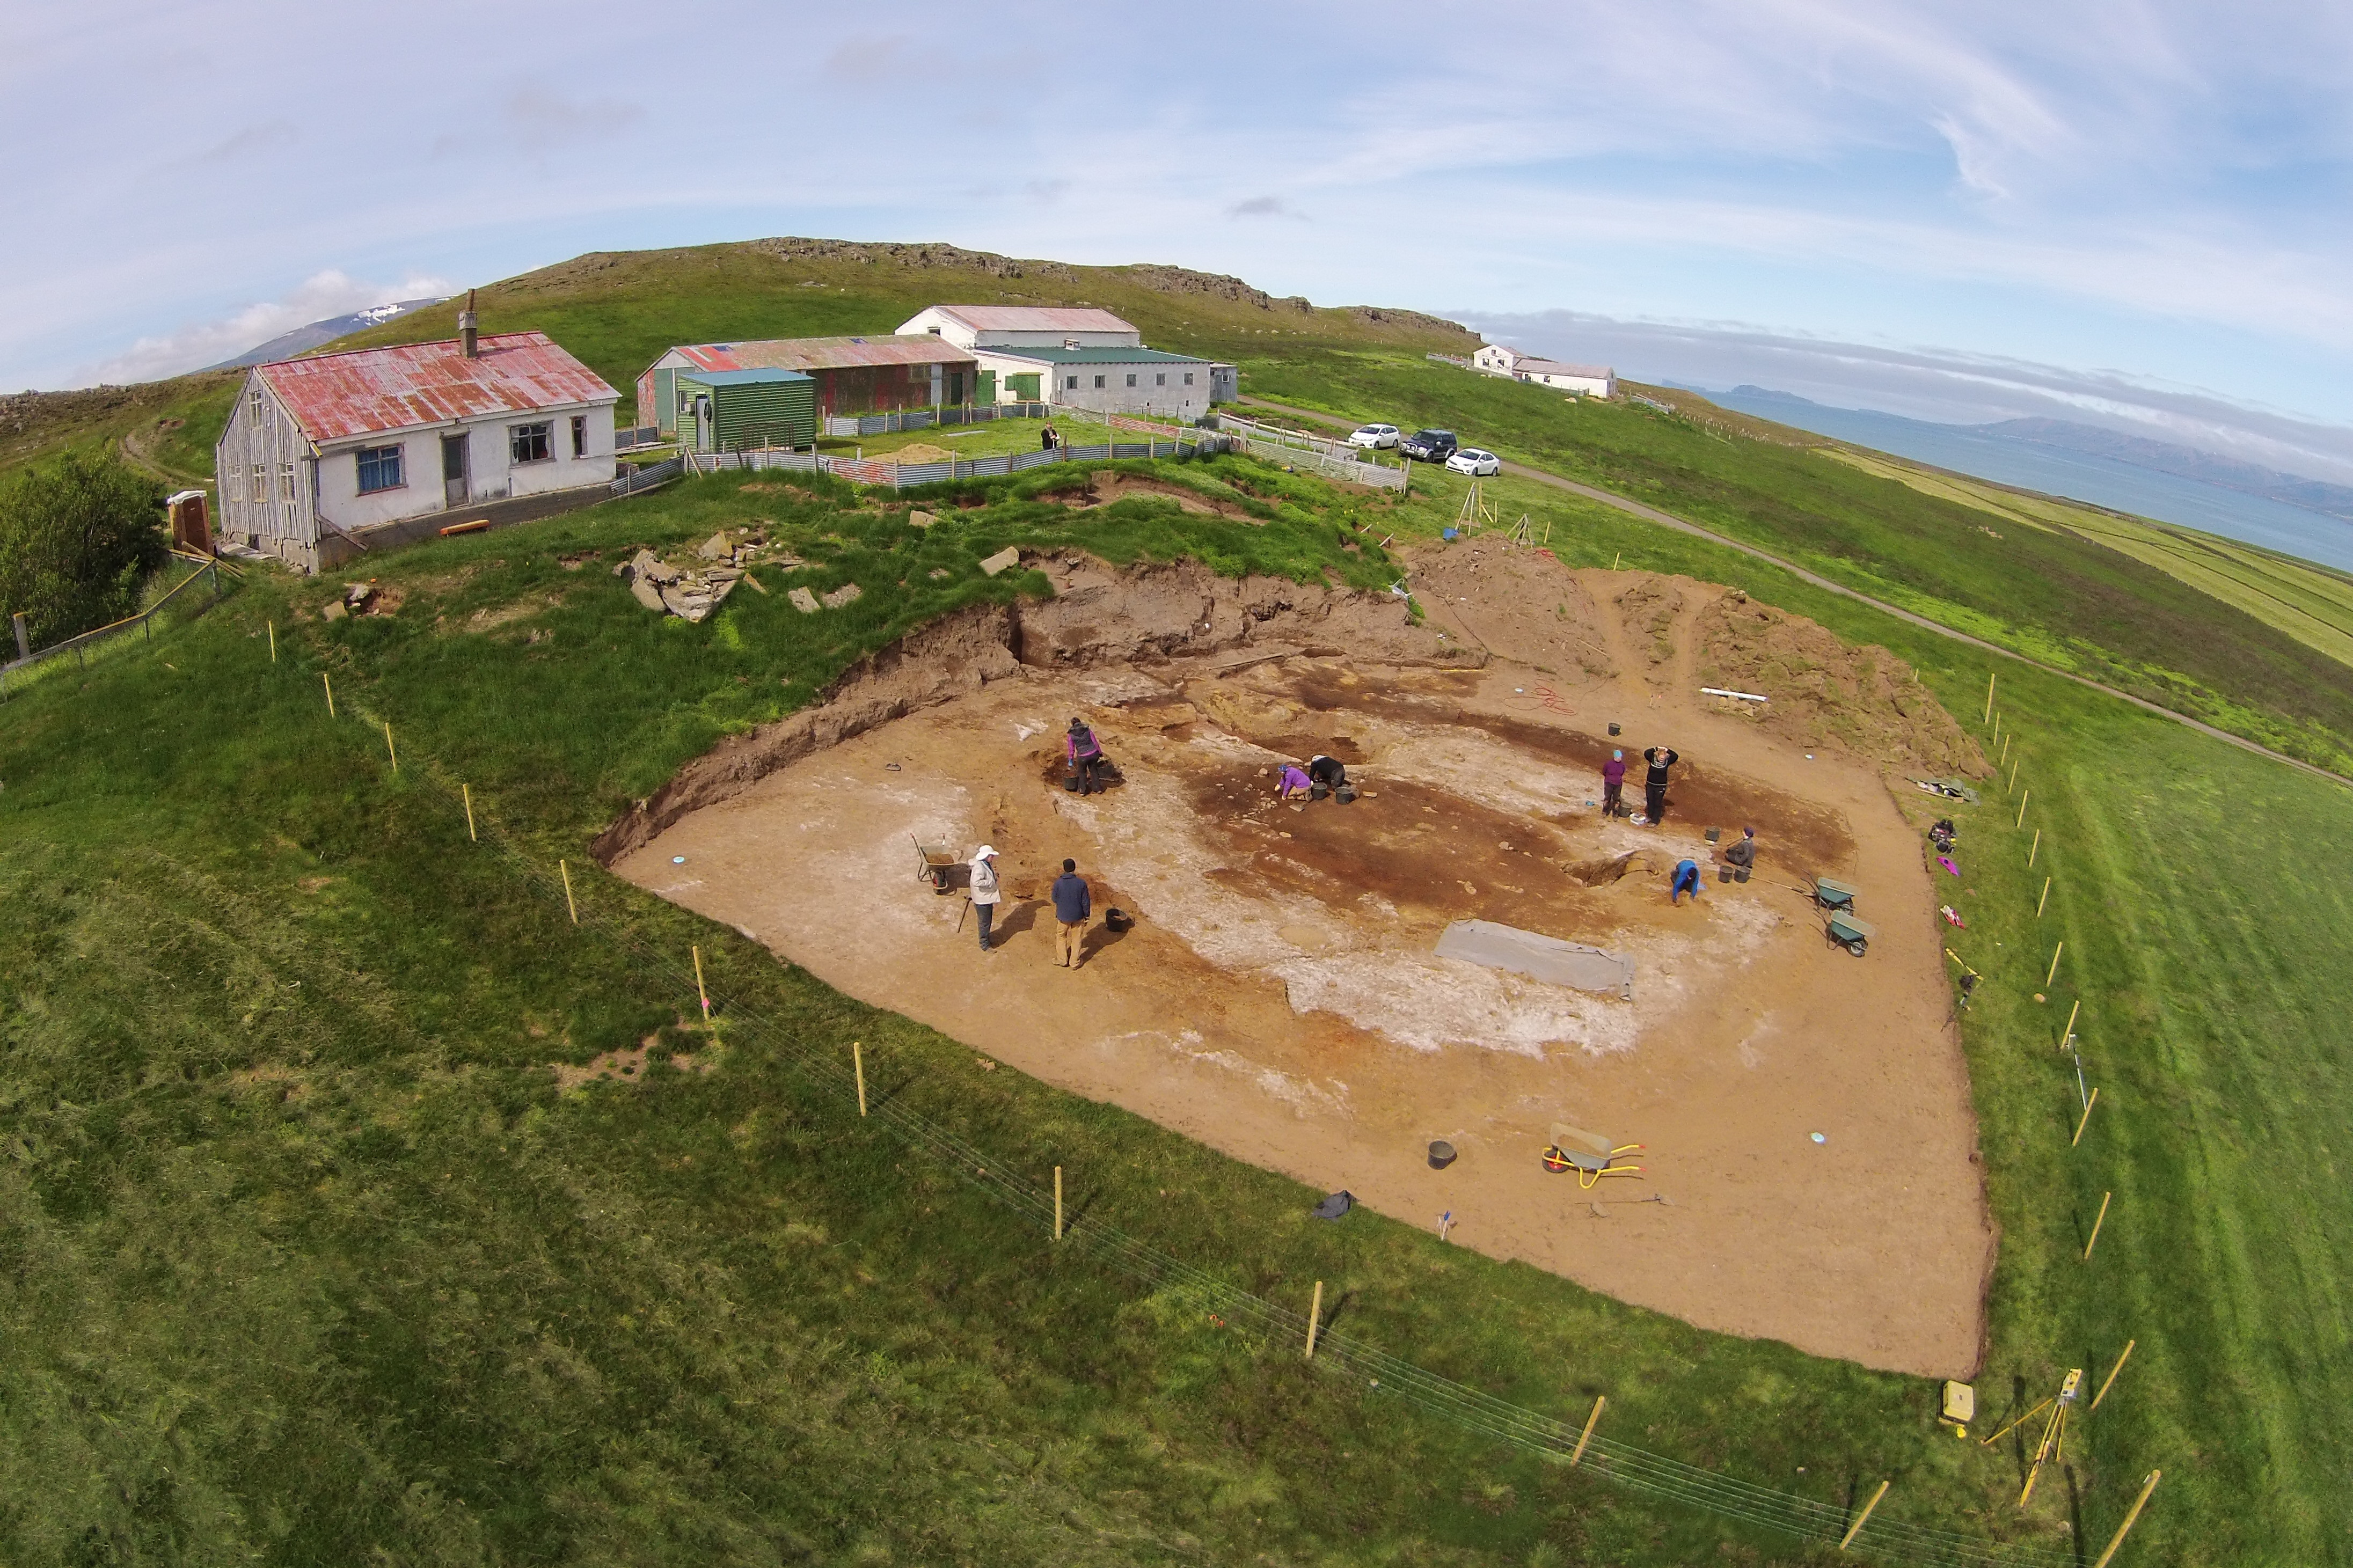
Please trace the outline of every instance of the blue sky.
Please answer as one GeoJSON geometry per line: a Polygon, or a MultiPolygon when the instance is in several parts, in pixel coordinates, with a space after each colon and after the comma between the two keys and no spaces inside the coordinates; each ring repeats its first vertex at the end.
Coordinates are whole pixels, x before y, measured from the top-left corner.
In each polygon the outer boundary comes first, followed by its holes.
{"type": "Polygon", "coordinates": [[[584,251],[792,234],[931,240],[1079,261],[1163,260],[1240,275],[1278,292],[1550,323],[1546,346],[1578,353],[1579,322],[1827,347],[1817,371],[1868,353],[2028,367],[2163,426],[2168,406],[2353,460],[2353,5],[2303,4],[1919,5],[1902,0],[1241,6],[543,5],[366,6],[225,0],[84,4],[13,9],[0,89],[14,218],[0,268],[0,386],[64,385],[188,369],[322,314],[507,275],[584,251]]]}

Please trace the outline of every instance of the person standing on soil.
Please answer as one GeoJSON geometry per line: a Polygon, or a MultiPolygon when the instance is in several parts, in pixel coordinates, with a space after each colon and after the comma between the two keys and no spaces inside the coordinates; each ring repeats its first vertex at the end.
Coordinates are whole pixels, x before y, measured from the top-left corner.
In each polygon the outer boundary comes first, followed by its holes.
{"type": "Polygon", "coordinates": [[[1703,882],[1698,864],[1694,859],[1687,858],[1678,862],[1674,869],[1671,883],[1671,907],[1677,904],[1683,892],[1689,892],[1696,902],[1702,891],[1703,882]]]}
{"type": "Polygon", "coordinates": [[[1058,923],[1058,964],[1072,970],[1081,965],[1083,939],[1091,915],[1091,894],[1087,882],[1076,874],[1075,861],[1067,858],[1062,863],[1062,873],[1052,885],[1050,891],[1058,923]]]}
{"type": "Polygon", "coordinates": [[[1613,749],[1610,759],[1602,766],[1603,792],[1602,807],[1606,817],[1614,817],[1622,812],[1622,794],[1626,767],[1622,749],[1613,749]]]}
{"type": "Polygon", "coordinates": [[[1679,761],[1679,753],[1670,748],[1654,746],[1645,750],[1642,755],[1647,764],[1645,816],[1648,825],[1655,826],[1662,822],[1667,804],[1666,794],[1669,779],[1669,769],[1679,761]]]}
{"type": "Polygon", "coordinates": [[[992,952],[991,929],[995,909],[1001,897],[1000,885],[997,868],[997,853],[991,846],[984,845],[976,851],[971,860],[970,899],[977,916],[979,946],[984,952],[992,952]]]}
{"type": "Polygon", "coordinates": [[[1071,720],[1066,739],[1070,763],[1076,773],[1080,785],[1079,793],[1085,795],[1103,792],[1102,773],[1103,756],[1100,743],[1084,722],[1076,716],[1071,720]]]}

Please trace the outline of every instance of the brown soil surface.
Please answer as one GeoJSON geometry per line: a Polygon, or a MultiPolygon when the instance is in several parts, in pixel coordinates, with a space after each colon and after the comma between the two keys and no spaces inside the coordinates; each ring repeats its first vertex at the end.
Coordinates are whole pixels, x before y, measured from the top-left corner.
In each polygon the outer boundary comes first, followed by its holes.
{"type": "Polygon", "coordinates": [[[1074,507],[1081,510],[1135,495],[1151,495],[1175,500],[1182,510],[1199,515],[1214,515],[1242,521],[1257,521],[1245,510],[1228,501],[1218,500],[1176,484],[1136,475],[1095,472],[1074,507]]]}
{"type": "Polygon", "coordinates": [[[1411,629],[1398,604],[1170,567],[1122,577],[1088,560],[1046,561],[1063,597],[934,627],[844,682],[831,702],[704,761],[607,836],[623,876],[758,938],[846,992],[907,1013],[1011,1065],[1417,1225],[1453,1214],[1452,1239],[1705,1326],[1924,1375],[1968,1376],[1978,1364],[1991,1239],[1925,858],[1876,765],[1791,744],[1770,725],[1695,698],[1698,627],[1722,589],[1561,567],[1548,557],[1477,543],[1422,561],[1414,581],[1433,625],[1411,629]],[[1628,954],[1637,964],[1633,1000],[1556,987],[1432,954],[1449,921],[1492,920],[1628,954]],[[997,953],[980,953],[961,899],[918,881],[911,839],[999,848],[1008,888],[997,953]],[[1665,826],[1640,829],[1593,809],[1611,720],[1628,751],[1662,742],[1683,752],[1665,826]],[[1064,855],[1078,858],[1096,902],[1139,917],[1124,933],[1093,924],[1080,970],[1057,969],[1047,887],[1064,855]],[[1644,1145],[1645,1175],[1583,1189],[1538,1158],[1556,1121],[1644,1145]],[[1663,884],[1676,858],[1711,859],[1703,826],[1758,826],[1758,875],[1671,909],[1663,884]],[[1862,961],[1828,943],[1799,884],[1817,871],[1855,881],[1880,934],[1862,961]],[[1354,805],[1275,802],[1271,768],[1318,750],[1343,759],[1365,790],[1354,805]],[[1060,732],[1073,713],[1095,725],[1123,777],[1104,796],[1060,790],[1060,732]],[[1462,1152],[1444,1173],[1422,1157],[1437,1137],[1462,1152]]]}

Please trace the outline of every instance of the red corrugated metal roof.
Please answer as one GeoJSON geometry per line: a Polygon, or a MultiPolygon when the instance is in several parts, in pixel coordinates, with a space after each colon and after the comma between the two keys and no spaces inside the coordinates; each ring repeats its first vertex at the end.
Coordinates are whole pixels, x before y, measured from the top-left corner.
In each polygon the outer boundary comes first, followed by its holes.
{"type": "Polygon", "coordinates": [[[676,351],[704,370],[765,368],[812,371],[872,366],[938,363],[972,364],[971,353],[930,334],[910,335],[878,334],[870,336],[761,341],[681,346],[676,351]]]}
{"type": "Polygon", "coordinates": [[[977,331],[1104,331],[1134,332],[1138,330],[1109,310],[1096,308],[1064,308],[999,306],[937,305],[932,308],[977,331]]]}
{"type": "Polygon", "coordinates": [[[262,364],[257,370],[313,443],[483,416],[618,399],[618,393],[541,332],[481,336],[477,358],[466,358],[455,340],[323,355],[262,364]]]}

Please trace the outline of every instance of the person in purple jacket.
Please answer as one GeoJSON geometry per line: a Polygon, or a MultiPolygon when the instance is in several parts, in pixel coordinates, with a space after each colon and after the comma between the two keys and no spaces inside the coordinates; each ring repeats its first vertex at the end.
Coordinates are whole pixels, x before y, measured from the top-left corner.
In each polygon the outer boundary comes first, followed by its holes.
{"type": "Polygon", "coordinates": [[[1622,788],[1627,767],[1622,749],[1613,749],[1611,757],[1602,767],[1603,791],[1602,807],[1606,816],[1616,816],[1622,810],[1622,788]]]}
{"type": "Polygon", "coordinates": [[[1102,771],[1104,758],[1100,743],[1090,729],[1081,719],[1074,717],[1071,720],[1066,739],[1070,763],[1079,778],[1081,795],[1103,792],[1102,771]]]}
{"type": "Polygon", "coordinates": [[[1313,782],[1308,773],[1293,763],[1285,763],[1281,770],[1278,785],[1278,799],[1288,799],[1294,791],[1304,793],[1311,790],[1313,782]]]}

